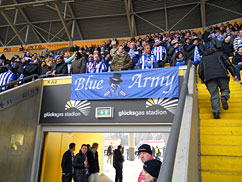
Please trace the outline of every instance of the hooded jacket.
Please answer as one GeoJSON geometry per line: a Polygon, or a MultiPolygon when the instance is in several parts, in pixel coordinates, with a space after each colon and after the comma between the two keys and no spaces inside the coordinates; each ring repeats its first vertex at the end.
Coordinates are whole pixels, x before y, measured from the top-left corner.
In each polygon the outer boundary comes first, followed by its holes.
{"type": "Polygon", "coordinates": [[[229,75],[227,70],[234,76],[236,75],[234,66],[232,65],[227,56],[224,56],[222,52],[217,52],[211,49],[208,50],[204,52],[202,60],[200,61],[199,68],[199,72],[198,70],[199,76],[203,82],[207,83],[210,80],[217,78],[229,78],[229,75]]]}

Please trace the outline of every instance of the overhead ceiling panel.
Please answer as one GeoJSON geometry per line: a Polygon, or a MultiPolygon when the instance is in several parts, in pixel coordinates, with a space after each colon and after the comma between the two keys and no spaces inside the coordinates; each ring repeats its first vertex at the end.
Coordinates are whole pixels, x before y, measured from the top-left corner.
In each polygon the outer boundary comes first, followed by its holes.
{"type": "Polygon", "coordinates": [[[119,16],[119,17],[99,18],[84,20],[78,20],[78,23],[80,27],[81,25],[81,30],[83,34],[85,39],[94,39],[105,38],[122,37],[126,37],[130,36],[129,29],[126,16],[119,16]]]}
{"type": "Polygon", "coordinates": [[[159,8],[163,8],[164,6],[164,0],[155,0],[157,1],[151,0],[145,0],[147,1],[141,0],[133,0],[133,7],[135,12],[147,10],[152,9],[159,8]]]}
{"type": "Polygon", "coordinates": [[[24,8],[24,10],[26,14],[29,18],[31,22],[43,21],[47,21],[59,19],[59,17],[56,11],[51,9],[46,6],[39,6],[35,7],[32,7],[24,8]]]}
{"type": "MultiPolygon", "coordinates": [[[[209,5],[206,4],[205,8],[206,10],[206,18],[207,26],[220,23],[228,21],[233,19],[240,18],[241,18],[241,16],[237,14],[233,13],[229,11],[223,10],[219,8],[209,5]]],[[[228,8],[229,10],[229,7],[228,8]]]]}
{"type": "Polygon", "coordinates": [[[188,5],[190,6],[185,6],[173,8],[169,8],[168,11],[168,16],[169,30],[172,26],[173,27],[172,30],[179,30],[193,28],[197,28],[202,26],[201,23],[201,19],[200,8],[199,4],[195,9],[192,10],[196,5],[188,5]],[[191,9],[192,11],[183,19],[182,19],[191,9]],[[180,21],[175,27],[174,25],[179,21],[180,21]]]}
{"type": "Polygon", "coordinates": [[[93,1],[88,0],[85,0],[76,2],[75,3],[71,3],[72,8],[74,12],[77,17],[81,17],[100,16],[105,15],[120,14],[124,14],[126,13],[124,1],[122,0],[91,0],[93,1]]]}
{"type": "MultiPolygon", "coordinates": [[[[141,17],[164,30],[165,30],[165,17],[164,10],[161,10],[157,11],[151,12],[139,14],[141,17]]],[[[142,19],[141,19],[138,17],[136,17],[136,22],[139,36],[140,35],[150,34],[153,33],[157,32],[161,32],[163,31],[159,29],[148,23],[142,19]]]]}
{"type": "Polygon", "coordinates": [[[200,2],[200,0],[166,0],[166,4],[168,7],[171,6],[185,4],[197,2],[200,2]]]}

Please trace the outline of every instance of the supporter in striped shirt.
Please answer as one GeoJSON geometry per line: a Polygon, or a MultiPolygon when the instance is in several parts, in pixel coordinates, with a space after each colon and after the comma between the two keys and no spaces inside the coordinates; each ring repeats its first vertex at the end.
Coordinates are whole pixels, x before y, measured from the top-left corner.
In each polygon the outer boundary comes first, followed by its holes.
{"type": "MultiPolygon", "coordinates": [[[[12,72],[10,67],[9,66],[7,67],[8,71],[5,72],[0,74],[0,86],[2,86],[9,83],[10,82],[14,80],[16,80],[16,75],[12,72]]],[[[8,89],[6,88],[8,87],[2,87],[1,89],[0,87],[0,92],[8,89]]]]}
{"type": "Polygon", "coordinates": [[[100,61],[100,59],[99,55],[94,55],[94,61],[89,67],[87,71],[87,73],[96,73],[105,72],[107,69],[105,64],[103,63],[105,62],[100,61]]]}
{"type": "Polygon", "coordinates": [[[233,43],[234,50],[237,52],[238,51],[238,47],[242,46],[242,30],[240,30],[238,36],[239,37],[236,37],[233,43]]]}
{"type": "Polygon", "coordinates": [[[159,67],[164,67],[164,63],[166,59],[166,51],[165,47],[164,47],[160,45],[160,40],[156,39],[155,42],[155,47],[153,48],[151,53],[155,55],[158,63],[159,65],[159,67]]]}
{"type": "Polygon", "coordinates": [[[142,69],[151,69],[156,68],[158,67],[158,63],[155,56],[152,54],[151,53],[151,48],[149,44],[146,44],[144,47],[144,53],[139,59],[138,64],[141,70],[142,69]]]}

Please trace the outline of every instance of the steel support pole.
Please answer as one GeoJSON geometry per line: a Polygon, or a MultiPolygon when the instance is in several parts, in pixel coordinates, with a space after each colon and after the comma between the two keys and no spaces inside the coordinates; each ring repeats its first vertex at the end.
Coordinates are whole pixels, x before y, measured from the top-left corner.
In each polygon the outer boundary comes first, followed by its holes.
{"type": "Polygon", "coordinates": [[[164,0],[164,4],[165,18],[166,32],[168,31],[168,15],[166,3],[166,0],[164,0]]]}
{"type": "Polygon", "coordinates": [[[72,39],[69,31],[66,25],[66,23],[63,17],[62,18],[62,14],[59,8],[58,4],[55,4],[56,10],[61,21],[67,35],[70,42],[72,42],[72,39]]]}
{"type": "Polygon", "coordinates": [[[202,27],[204,31],[206,27],[206,17],[205,4],[205,0],[201,0],[200,3],[200,7],[201,15],[202,27]]]}
{"type": "Polygon", "coordinates": [[[124,0],[126,12],[128,24],[130,33],[130,36],[133,37],[133,32],[131,22],[130,14],[128,6],[128,4],[127,0],[124,0]]]}

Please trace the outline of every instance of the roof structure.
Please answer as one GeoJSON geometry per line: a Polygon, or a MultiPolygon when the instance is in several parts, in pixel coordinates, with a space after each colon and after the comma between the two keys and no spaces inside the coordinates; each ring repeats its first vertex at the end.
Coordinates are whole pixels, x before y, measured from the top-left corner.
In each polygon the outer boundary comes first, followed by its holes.
{"type": "Polygon", "coordinates": [[[130,37],[158,32],[179,30],[203,27],[230,20],[236,19],[242,17],[242,0],[161,0],[31,0],[0,0],[0,46],[20,45],[68,41],[70,42],[78,40],[100,39],[118,37],[130,37]]]}

